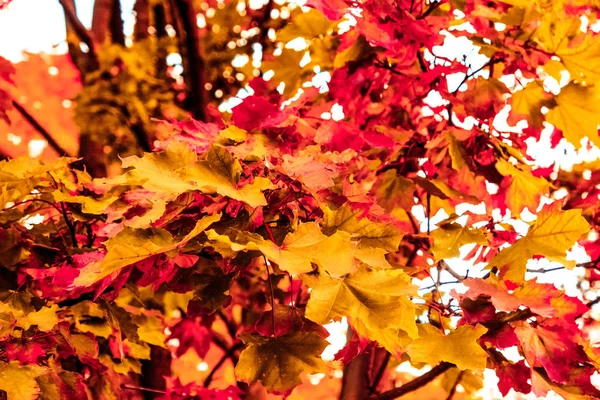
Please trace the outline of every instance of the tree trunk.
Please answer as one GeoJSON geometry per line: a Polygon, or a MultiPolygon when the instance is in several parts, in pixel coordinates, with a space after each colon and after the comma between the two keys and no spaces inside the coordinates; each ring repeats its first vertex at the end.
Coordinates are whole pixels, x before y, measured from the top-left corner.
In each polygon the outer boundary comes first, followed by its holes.
{"type": "Polygon", "coordinates": [[[149,35],[150,19],[150,15],[149,0],[136,0],[134,7],[134,11],[136,15],[136,20],[134,28],[134,40],[137,41],[146,39],[149,35]]]}
{"type": "MultiPolygon", "coordinates": [[[[165,376],[171,376],[171,353],[167,349],[157,346],[151,345],[151,360],[142,360],[142,371],[141,382],[142,386],[148,388],[160,391],[164,391],[166,387],[166,383],[165,376]]],[[[144,397],[148,400],[152,400],[162,395],[150,392],[146,392],[144,397]]]]}
{"type": "Polygon", "coordinates": [[[94,5],[92,23],[92,32],[99,43],[102,44],[107,40],[109,34],[108,30],[112,12],[113,4],[112,4],[114,0],[95,0],[94,5]]]}
{"type": "Polygon", "coordinates": [[[196,21],[196,14],[193,8],[192,2],[188,0],[172,0],[171,4],[174,6],[174,10],[177,15],[178,24],[177,29],[180,42],[181,55],[184,59],[184,77],[187,81],[188,89],[187,108],[195,119],[206,122],[207,118],[205,80],[205,65],[202,54],[196,21]]]}

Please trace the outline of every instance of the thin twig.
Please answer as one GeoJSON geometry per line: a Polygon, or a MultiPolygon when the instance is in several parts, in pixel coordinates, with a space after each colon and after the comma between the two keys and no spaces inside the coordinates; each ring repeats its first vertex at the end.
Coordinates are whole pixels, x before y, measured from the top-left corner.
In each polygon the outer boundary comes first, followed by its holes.
{"type": "Polygon", "coordinates": [[[217,371],[224,363],[227,359],[233,357],[234,353],[243,346],[243,342],[238,342],[231,347],[221,358],[214,366],[209,374],[205,379],[203,385],[204,387],[208,387],[212,381],[214,376],[217,371]]]}
{"type": "Polygon", "coordinates": [[[12,104],[15,108],[29,124],[39,132],[53,149],[62,156],[72,157],[67,151],[62,148],[50,134],[20,103],[19,104],[16,100],[12,99],[12,104]]]}
{"type": "Polygon", "coordinates": [[[464,374],[464,371],[460,371],[447,397],[446,396],[446,400],[451,400],[456,392],[457,387],[461,380],[464,374]]]}
{"type": "Polygon", "coordinates": [[[441,0],[439,1],[430,3],[429,8],[428,6],[427,10],[417,18],[419,20],[426,18],[428,16],[440,6],[445,1],[441,0]]]}
{"type": "Polygon", "coordinates": [[[431,196],[428,192],[427,194],[426,200],[427,212],[427,234],[430,235],[430,221],[431,217],[430,213],[431,209],[430,200],[431,196]]]}
{"type": "Polygon", "coordinates": [[[454,364],[446,362],[442,362],[428,372],[403,385],[380,394],[371,396],[371,400],[392,400],[414,391],[426,385],[451,368],[455,366],[454,364]]]}
{"type": "Polygon", "coordinates": [[[61,212],[67,226],[70,232],[71,239],[73,246],[73,247],[78,248],[78,243],[76,237],[76,233],[75,228],[73,224],[68,217],[66,212],[65,203],[61,201],[61,212]]]}
{"type": "Polygon", "coordinates": [[[120,386],[124,389],[137,390],[152,393],[162,394],[166,394],[166,391],[155,389],[148,388],[136,386],[132,385],[124,384],[120,386]]]}
{"type": "Polygon", "coordinates": [[[264,259],[267,272],[267,279],[270,292],[270,303],[272,308],[271,313],[272,325],[272,329],[273,337],[276,337],[275,323],[274,306],[274,293],[269,266],[269,262],[266,257],[263,256],[264,259]]]}
{"type": "Polygon", "coordinates": [[[218,310],[216,313],[226,325],[229,335],[230,333],[231,338],[235,340],[236,336],[236,329],[234,325],[230,323],[230,322],[221,310],[218,310]]]}

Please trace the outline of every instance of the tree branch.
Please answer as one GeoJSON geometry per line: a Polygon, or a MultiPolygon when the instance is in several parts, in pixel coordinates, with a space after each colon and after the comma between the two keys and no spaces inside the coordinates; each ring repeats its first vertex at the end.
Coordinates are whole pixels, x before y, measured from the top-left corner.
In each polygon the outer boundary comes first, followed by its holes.
{"type": "Polygon", "coordinates": [[[111,15],[109,25],[112,43],[118,44],[125,47],[124,22],[122,16],[121,4],[121,0],[113,0],[111,10],[111,15]]]}
{"type": "Polygon", "coordinates": [[[114,0],[95,0],[94,3],[92,23],[92,31],[95,37],[100,44],[104,43],[109,32],[109,26],[111,23],[112,12],[114,0]]]}
{"type": "Polygon", "coordinates": [[[446,362],[442,362],[428,372],[403,385],[380,394],[371,396],[370,400],[392,400],[414,391],[426,385],[451,368],[456,365],[446,362]]]}
{"type": "Polygon", "coordinates": [[[136,0],[134,7],[134,9],[136,16],[136,20],[134,28],[134,37],[136,41],[145,39],[149,36],[150,18],[150,13],[149,0],[136,0]]]}
{"type": "Polygon", "coordinates": [[[41,134],[48,143],[59,155],[64,156],[72,157],[67,151],[63,149],[43,126],[26,110],[23,106],[13,99],[12,102],[13,107],[17,110],[28,123],[41,134]]]}
{"type": "Polygon", "coordinates": [[[186,76],[186,83],[188,90],[188,95],[187,102],[188,108],[194,118],[201,121],[206,122],[208,116],[206,111],[207,101],[206,103],[205,76],[205,63],[201,55],[200,40],[196,23],[196,15],[191,1],[187,0],[172,0],[177,16],[179,23],[178,28],[180,40],[180,49],[182,57],[185,57],[184,72],[186,76]]]}
{"type": "Polygon", "coordinates": [[[94,70],[98,68],[99,63],[94,40],[87,29],[83,25],[75,13],[74,2],[67,0],[59,0],[59,2],[63,8],[65,19],[79,39],[82,42],[88,47],[88,56],[90,60],[90,69],[94,70]]]}
{"type": "Polygon", "coordinates": [[[243,342],[238,342],[231,347],[221,358],[214,366],[209,374],[204,381],[203,386],[208,387],[212,381],[215,374],[220,368],[228,358],[233,358],[235,352],[243,346],[243,342]]]}
{"type": "Polygon", "coordinates": [[[464,374],[464,371],[460,371],[447,397],[446,396],[446,400],[451,400],[456,392],[457,387],[460,382],[461,381],[464,374]]]}

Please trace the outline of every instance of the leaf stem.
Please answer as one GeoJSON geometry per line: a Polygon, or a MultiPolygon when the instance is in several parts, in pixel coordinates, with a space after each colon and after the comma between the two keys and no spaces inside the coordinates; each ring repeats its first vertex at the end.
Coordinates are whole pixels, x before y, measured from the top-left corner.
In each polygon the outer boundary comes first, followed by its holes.
{"type": "Polygon", "coordinates": [[[124,384],[120,386],[124,389],[138,390],[141,391],[152,393],[162,394],[166,394],[166,391],[148,388],[136,386],[134,385],[124,384]]]}
{"type": "Polygon", "coordinates": [[[269,262],[265,256],[263,256],[264,259],[267,272],[267,279],[270,292],[270,302],[272,310],[271,309],[272,329],[273,337],[276,337],[274,308],[274,292],[272,283],[271,278],[271,274],[269,268],[269,262]]]}

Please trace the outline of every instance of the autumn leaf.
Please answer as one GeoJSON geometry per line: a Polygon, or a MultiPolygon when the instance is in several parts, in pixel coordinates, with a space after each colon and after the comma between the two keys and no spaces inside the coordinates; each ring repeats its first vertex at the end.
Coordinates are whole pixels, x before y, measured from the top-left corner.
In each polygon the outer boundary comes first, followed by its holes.
{"type": "Polygon", "coordinates": [[[423,362],[433,365],[437,364],[442,361],[453,363],[459,368],[463,370],[483,370],[486,366],[487,355],[484,349],[476,342],[480,337],[487,332],[487,328],[480,325],[473,326],[469,325],[463,325],[445,335],[438,329],[430,325],[419,325],[419,338],[412,342],[406,350],[408,354],[413,362],[423,362]]]}
{"type": "Polygon", "coordinates": [[[587,307],[577,298],[566,296],[561,290],[557,289],[552,284],[538,283],[535,279],[522,282],[515,288],[511,285],[510,290],[506,282],[493,275],[485,279],[469,278],[464,280],[463,283],[470,290],[464,295],[474,299],[481,295],[490,296],[490,300],[496,309],[504,311],[516,311],[522,306],[527,307],[532,311],[544,317],[573,318],[587,311],[587,307]]]}
{"type": "Polygon", "coordinates": [[[540,27],[535,31],[535,40],[542,45],[545,51],[552,53],[559,57],[561,62],[566,70],[570,73],[571,79],[581,81],[592,84],[600,80],[599,68],[600,66],[600,45],[596,36],[590,33],[584,33],[580,31],[581,21],[579,18],[566,16],[561,12],[551,12],[545,14],[541,19],[540,27]]]}
{"type": "MultiPolygon", "coordinates": [[[[571,83],[562,88],[559,94],[555,98],[557,105],[548,112],[546,120],[561,130],[565,138],[578,150],[581,146],[581,140],[587,138],[596,145],[600,145],[600,138],[598,135],[598,126],[600,123],[600,118],[599,114],[600,110],[597,105],[600,99],[600,89],[595,86],[585,86],[573,83],[571,83]]],[[[599,60],[600,58],[600,45],[599,48],[599,60]]]]}
{"type": "Polygon", "coordinates": [[[249,250],[257,250],[261,252],[272,262],[276,263],[281,270],[296,274],[304,273],[312,271],[312,263],[316,264],[335,275],[342,275],[354,271],[354,245],[350,239],[350,235],[344,232],[337,232],[330,236],[325,236],[316,222],[308,222],[299,225],[295,231],[286,235],[281,246],[271,241],[256,235],[247,235],[241,234],[233,239],[225,235],[221,235],[212,230],[207,232],[209,239],[219,242],[234,251],[249,250]]]}
{"type": "Polygon", "coordinates": [[[47,369],[44,367],[36,365],[20,365],[18,362],[12,361],[8,363],[4,362],[0,363],[0,390],[4,390],[9,400],[32,400],[37,398],[40,393],[40,388],[36,380],[36,378],[46,373],[47,369]]]}
{"type": "Polygon", "coordinates": [[[272,187],[272,184],[268,178],[256,177],[252,183],[239,185],[242,170],[239,161],[232,156],[225,148],[216,146],[211,147],[206,154],[206,159],[198,161],[196,155],[186,145],[175,142],[162,152],[146,154],[142,158],[134,156],[123,159],[123,168],[135,167],[125,175],[129,181],[137,182],[147,189],[155,192],[168,194],[174,197],[187,191],[199,190],[205,193],[216,193],[245,202],[254,207],[267,204],[261,191],[272,187]]]}
{"type": "Polygon", "coordinates": [[[301,382],[300,375],[304,372],[312,374],[326,372],[326,365],[320,356],[322,352],[329,343],[314,332],[296,332],[277,337],[268,337],[253,335],[247,335],[242,337],[246,346],[240,357],[235,369],[236,376],[240,381],[251,383],[259,381],[270,390],[277,392],[285,392],[292,389],[301,382]]]}
{"type": "Polygon", "coordinates": [[[103,260],[90,263],[82,269],[73,284],[77,286],[89,286],[103,278],[127,266],[155,255],[169,252],[183,246],[191,239],[199,234],[221,218],[220,213],[200,219],[190,233],[178,241],[166,230],[159,228],[138,229],[126,227],[116,235],[105,242],[107,253],[103,260]]]}
{"type": "MultiPolygon", "coordinates": [[[[410,283],[410,278],[400,270],[385,270],[383,271],[360,271],[338,279],[331,277],[324,273],[303,275],[302,280],[312,289],[306,312],[306,317],[320,324],[326,324],[333,320],[346,316],[350,317],[365,327],[360,332],[372,340],[378,340],[379,335],[393,335],[397,337],[400,330],[405,332],[412,338],[418,337],[417,328],[415,322],[415,305],[409,300],[409,296],[416,296],[418,288],[410,283]]],[[[394,342],[393,338],[386,338],[381,342],[388,343],[394,342]]],[[[398,352],[397,348],[390,351],[398,352]]]]}
{"type": "Polygon", "coordinates": [[[488,244],[485,235],[481,230],[452,222],[450,223],[441,224],[439,228],[431,232],[431,236],[433,239],[433,244],[431,250],[435,257],[439,260],[456,257],[460,255],[460,249],[463,245],[473,243],[483,245],[488,244]]]}
{"type": "Polygon", "coordinates": [[[309,12],[303,13],[295,17],[292,23],[287,25],[282,29],[277,32],[277,39],[286,43],[296,38],[301,37],[307,40],[311,40],[325,33],[336,24],[325,18],[322,13],[316,10],[310,10],[309,12]]]}
{"type": "Polygon", "coordinates": [[[522,89],[512,94],[511,101],[511,113],[508,120],[512,125],[516,125],[520,120],[525,119],[536,127],[541,127],[544,120],[544,116],[541,110],[543,106],[549,107],[551,104],[552,96],[544,90],[543,86],[538,82],[531,82],[522,89]]]}
{"type": "Polygon", "coordinates": [[[520,169],[504,159],[499,159],[496,164],[496,168],[500,174],[504,176],[503,186],[507,186],[505,194],[506,198],[505,202],[513,215],[519,216],[526,206],[531,213],[536,210],[540,201],[540,196],[549,192],[550,184],[543,178],[533,176],[528,168],[524,166],[520,169]]]}
{"type": "Polygon", "coordinates": [[[542,210],[526,235],[507,248],[500,251],[488,264],[488,268],[499,267],[502,278],[517,282],[522,282],[525,273],[527,261],[536,255],[542,255],[549,260],[559,262],[568,267],[574,266],[575,262],[566,260],[566,251],[571,248],[580,237],[589,231],[589,225],[578,209],[563,211],[554,206],[542,210]]]}

